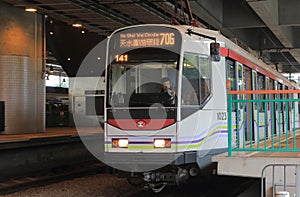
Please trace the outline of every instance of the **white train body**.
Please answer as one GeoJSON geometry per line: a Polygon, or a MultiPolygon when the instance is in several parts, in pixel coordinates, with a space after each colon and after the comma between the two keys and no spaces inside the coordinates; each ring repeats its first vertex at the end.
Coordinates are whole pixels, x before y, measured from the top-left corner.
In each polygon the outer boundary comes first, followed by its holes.
{"type": "Polygon", "coordinates": [[[146,182],[171,182],[169,178],[157,178],[163,171],[168,174],[169,170],[155,170],[167,166],[177,166],[175,179],[177,183],[180,176],[185,177],[187,170],[191,174],[195,168],[204,168],[210,164],[210,157],[215,154],[227,151],[228,145],[227,118],[227,94],[226,83],[229,79],[237,81],[234,89],[241,90],[246,87],[243,77],[239,75],[238,69],[243,68],[251,73],[260,73],[266,78],[273,79],[272,83],[290,86],[289,82],[279,74],[264,63],[229,40],[216,31],[187,26],[157,25],[138,25],[117,30],[109,37],[107,55],[107,66],[106,79],[107,87],[105,117],[105,146],[106,162],[118,169],[133,172],[146,172],[146,182]],[[168,76],[176,93],[176,104],[172,106],[165,106],[159,102],[159,95],[158,88],[161,83],[160,79],[168,76]],[[220,43],[220,59],[216,61],[211,57],[211,44],[215,42],[220,43]],[[187,99],[189,89],[193,90],[194,101],[188,104],[187,99]],[[233,65],[234,69],[235,79],[231,79],[229,75],[229,65],[233,65]],[[150,178],[151,172],[156,178],[150,178]],[[138,106],[138,101],[145,101],[138,106]],[[155,91],[150,90],[153,87],[155,91]]]}

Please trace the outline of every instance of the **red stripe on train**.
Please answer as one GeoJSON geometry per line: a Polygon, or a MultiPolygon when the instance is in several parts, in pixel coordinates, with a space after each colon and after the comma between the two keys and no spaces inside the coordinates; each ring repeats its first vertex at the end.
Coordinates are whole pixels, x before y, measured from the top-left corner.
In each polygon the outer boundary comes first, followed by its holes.
{"type": "Polygon", "coordinates": [[[109,119],[108,122],[108,124],[119,128],[125,130],[156,130],[161,129],[168,126],[176,122],[175,121],[174,119],[109,119]]]}
{"type": "Polygon", "coordinates": [[[225,56],[225,57],[229,56],[229,49],[225,47],[220,47],[220,54],[221,56],[225,56]]]}
{"type": "Polygon", "coordinates": [[[273,74],[266,70],[258,66],[252,62],[234,51],[229,49],[225,47],[221,47],[220,50],[220,52],[221,56],[228,57],[229,57],[245,65],[254,70],[273,79],[273,80],[277,80],[277,77],[273,74]]]}

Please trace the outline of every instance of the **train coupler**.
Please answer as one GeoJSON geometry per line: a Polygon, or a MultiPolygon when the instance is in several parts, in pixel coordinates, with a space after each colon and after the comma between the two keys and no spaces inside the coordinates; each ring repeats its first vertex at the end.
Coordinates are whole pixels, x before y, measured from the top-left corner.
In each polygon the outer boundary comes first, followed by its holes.
{"type": "Polygon", "coordinates": [[[144,178],[143,178],[146,184],[145,187],[145,189],[151,189],[155,192],[159,192],[167,185],[180,185],[186,182],[189,177],[189,173],[188,170],[180,168],[178,168],[177,172],[144,172],[144,178]]]}

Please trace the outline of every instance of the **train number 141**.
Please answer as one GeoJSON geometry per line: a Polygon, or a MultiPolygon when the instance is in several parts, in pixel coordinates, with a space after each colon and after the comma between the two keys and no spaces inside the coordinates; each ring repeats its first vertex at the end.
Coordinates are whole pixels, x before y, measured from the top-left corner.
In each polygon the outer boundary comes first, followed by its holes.
{"type": "Polygon", "coordinates": [[[227,120],[227,113],[225,112],[217,112],[217,120],[227,120]]]}

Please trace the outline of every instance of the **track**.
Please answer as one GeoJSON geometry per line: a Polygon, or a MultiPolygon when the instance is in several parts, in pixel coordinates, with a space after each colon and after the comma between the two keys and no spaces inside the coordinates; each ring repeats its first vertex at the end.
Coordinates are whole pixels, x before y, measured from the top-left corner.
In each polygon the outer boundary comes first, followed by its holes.
{"type": "MultiPolygon", "coordinates": [[[[18,195],[30,196],[34,194],[38,194],[42,196],[46,195],[58,195],[57,191],[62,190],[59,192],[62,196],[71,194],[81,196],[114,196],[137,197],[141,196],[146,197],[151,197],[155,195],[157,197],[175,197],[179,196],[208,197],[218,197],[216,196],[233,197],[243,195],[241,196],[259,196],[259,192],[260,180],[254,179],[234,177],[216,176],[205,179],[200,177],[189,180],[188,183],[180,187],[166,187],[161,193],[155,193],[151,190],[147,191],[143,190],[143,185],[137,184],[135,185],[139,185],[135,187],[127,183],[125,179],[121,179],[108,174],[109,168],[99,163],[92,164],[82,164],[78,165],[61,167],[46,171],[37,173],[33,175],[0,183],[0,194],[5,194],[20,191],[18,195]],[[61,181],[73,179],[72,181],[68,181],[61,185],[61,181]],[[78,177],[82,177],[85,181],[79,181],[78,177]],[[24,189],[34,188],[38,188],[25,191],[24,189]],[[48,184],[57,182],[59,184],[48,184]],[[252,186],[256,184],[256,188],[252,186]],[[38,187],[39,186],[46,186],[44,187],[38,187]]],[[[132,183],[140,183],[140,180],[136,180],[132,183]]]]}
{"type": "MultiPolygon", "coordinates": [[[[155,195],[157,197],[178,197],[185,196],[190,197],[188,196],[195,197],[233,197],[238,196],[245,191],[255,184],[260,183],[258,179],[243,178],[237,177],[220,176],[217,176],[207,179],[196,178],[191,180],[186,184],[180,187],[167,187],[161,192],[155,195]]],[[[141,196],[146,197],[152,197],[154,194],[153,191],[145,191],[141,190],[135,193],[127,196],[133,197],[137,197],[141,196]]],[[[260,191],[258,187],[257,190],[253,191],[250,196],[259,196],[260,191]]]]}
{"type": "Polygon", "coordinates": [[[78,177],[81,177],[94,174],[107,172],[108,167],[103,164],[99,162],[92,162],[87,162],[79,163],[69,166],[71,165],[65,166],[61,166],[37,172],[30,175],[8,180],[4,180],[0,182],[0,195],[7,194],[15,192],[29,188],[36,187],[49,184],[78,177]]]}

